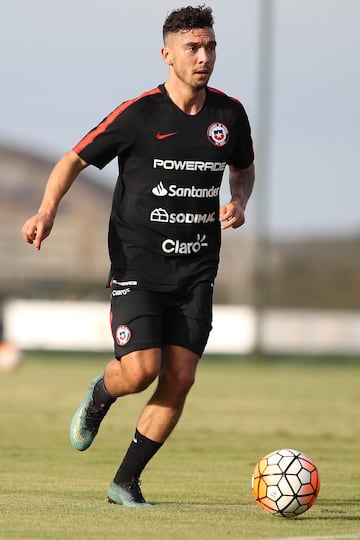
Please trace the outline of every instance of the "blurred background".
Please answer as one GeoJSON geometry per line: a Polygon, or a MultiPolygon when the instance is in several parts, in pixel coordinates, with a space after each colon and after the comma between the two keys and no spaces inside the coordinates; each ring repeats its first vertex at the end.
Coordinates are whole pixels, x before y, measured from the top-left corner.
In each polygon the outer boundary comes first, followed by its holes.
{"type": "MultiPolygon", "coordinates": [[[[359,35],[360,3],[356,0],[212,0],[218,49],[217,65],[210,84],[243,102],[251,121],[256,156],[257,180],[243,229],[223,233],[222,258],[215,293],[214,330],[207,351],[242,353],[252,351],[293,353],[300,352],[360,354],[360,237],[358,151],[360,140],[360,110],[359,35]]],[[[182,5],[163,0],[138,2],[67,0],[59,2],[13,0],[0,6],[1,84],[0,163],[0,270],[1,338],[21,348],[112,349],[112,340],[107,326],[108,296],[105,285],[108,270],[107,225],[116,172],[115,163],[100,172],[94,168],[81,175],[61,204],[54,230],[39,253],[23,242],[20,231],[25,220],[37,211],[49,171],[58,159],[117,105],[165,81],[168,70],[161,60],[162,24],[169,11],[182,5]],[[69,337],[75,326],[78,333],[69,337]]],[[[223,202],[230,196],[225,177],[222,192],[223,202]]]]}

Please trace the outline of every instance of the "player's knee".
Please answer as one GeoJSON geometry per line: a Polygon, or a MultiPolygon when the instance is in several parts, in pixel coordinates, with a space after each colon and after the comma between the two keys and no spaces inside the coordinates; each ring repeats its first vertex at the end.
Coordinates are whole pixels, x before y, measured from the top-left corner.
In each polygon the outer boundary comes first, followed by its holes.
{"type": "Polygon", "coordinates": [[[154,381],[158,374],[158,370],[154,369],[139,369],[138,367],[135,369],[129,369],[128,366],[124,369],[120,362],[113,362],[108,365],[105,374],[105,383],[109,392],[116,396],[138,393],[144,390],[154,381]]]}
{"type": "Polygon", "coordinates": [[[173,389],[174,393],[180,395],[185,395],[189,392],[195,381],[195,374],[191,372],[181,371],[172,374],[169,376],[169,380],[168,382],[169,386],[173,389]]]}
{"type": "Polygon", "coordinates": [[[195,380],[195,374],[193,373],[188,373],[181,376],[180,377],[179,385],[184,391],[188,392],[194,384],[195,380]]]}
{"type": "Polygon", "coordinates": [[[159,373],[152,371],[143,370],[135,372],[131,375],[129,383],[130,383],[131,391],[134,393],[138,393],[143,391],[154,381],[158,374],[159,373]]]}

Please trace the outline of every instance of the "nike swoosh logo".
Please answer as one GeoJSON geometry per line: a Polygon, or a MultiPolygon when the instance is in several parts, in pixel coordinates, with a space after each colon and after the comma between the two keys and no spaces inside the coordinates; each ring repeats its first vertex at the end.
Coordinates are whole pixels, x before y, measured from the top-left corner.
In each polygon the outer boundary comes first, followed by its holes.
{"type": "Polygon", "coordinates": [[[156,139],[160,140],[167,139],[165,138],[171,137],[177,134],[179,132],[173,132],[162,134],[159,131],[156,135],[156,139]]]}

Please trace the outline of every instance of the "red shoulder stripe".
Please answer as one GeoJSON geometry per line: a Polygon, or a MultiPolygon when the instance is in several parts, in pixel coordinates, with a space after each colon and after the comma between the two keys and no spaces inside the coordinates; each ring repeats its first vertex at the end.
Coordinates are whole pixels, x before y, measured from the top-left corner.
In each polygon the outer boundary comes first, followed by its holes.
{"type": "Polygon", "coordinates": [[[78,154],[96,138],[99,134],[103,133],[112,122],[123,112],[130,106],[134,103],[148,96],[154,95],[162,92],[158,87],[143,93],[138,97],[124,102],[111,112],[103,121],[99,123],[97,127],[92,130],[86,135],[74,146],[73,151],[78,154]]]}
{"type": "Polygon", "coordinates": [[[227,97],[228,97],[233,101],[239,103],[241,103],[238,99],[227,95],[227,94],[217,89],[210,87],[208,87],[208,90],[211,92],[226,96],[227,97]]]}

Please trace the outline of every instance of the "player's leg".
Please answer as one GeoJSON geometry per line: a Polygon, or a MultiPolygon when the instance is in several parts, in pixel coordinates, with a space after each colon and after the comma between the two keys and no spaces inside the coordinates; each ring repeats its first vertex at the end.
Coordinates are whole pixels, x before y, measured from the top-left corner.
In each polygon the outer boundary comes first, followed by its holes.
{"type": "Polygon", "coordinates": [[[128,354],[121,360],[112,360],[106,367],[104,375],[96,377],[92,382],[83,400],[74,415],[70,427],[70,440],[75,449],[83,451],[89,448],[98,432],[101,422],[111,406],[118,397],[139,392],[148,387],[159,374],[161,363],[161,350],[157,348],[128,354]]]}
{"type": "Polygon", "coordinates": [[[140,476],[143,470],[168,437],[176,425],[181,415],[187,395],[194,382],[196,369],[199,358],[198,354],[179,346],[169,346],[164,347],[162,364],[157,387],[153,395],[144,408],[139,418],[135,434],[126,454],[109,488],[108,495],[109,501],[127,506],[141,506],[148,505],[143,497],[140,487],[140,476]]]}
{"type": "Polygon", "coordinates": [[[82,451],[87,449],[92,443],[98,431],[100,424],[110,407],[117,397],[142,391],[156,378],[160,371],[162,338],[161,333],[161,312],[163,308],[157,296],[151,293],[126,287],[126,294],[120,294],[122,286],[112,286],[111,315],[111,327],[114,340],[115,358],[106,367],[104,376],[96,377],[92,382],[88,391],[73,417],[70,428],[70,440],[75,449],[82,451]]]}
{"type": "Polygon", "coordinates": [[[199,355],[185,348],[175,345],[165,345],[163,352],[163,360],[156,390],[144,409],[139,418],[137,426],[138,430],[149,438],[159,442],[164,442],[168,437],[176,425],[182,413],[186,398],[195,380],[196,369],[199,361],[199,355]]]}
{"type": "Polygon", "coordinates": [[[203,282],[187,291],[183,290],[179,291],[179,295],[174,294],[162,322],[164,344],[163,349],[162,364],[157,387],[153,395],[145,407],[139,418],[134,438],[123,461],[118,470],[108,492],[110,501],[131,506],[140,506],[145,503],[139,487],[139,478],[143,469],[167,438],[176,425],[181,415],[187,395],[194,382],[197,365],[205,347],[211,327],[212,311],[212,298],[213,288],[211,283],[203,282]],[[128,498],[127,493],[132,494],[128,498]]]}
{"type": "Polygon", "coordinates": [[[104,383],[109,393],[118,397],[140,392],[147,388],[155,379],[159,374],[162,361],[162,353],[161,348],[150,348],[131,352],[122,356],[120,360],[115,359],[109,362],[105,369],[104,378],[104,383]]]}

